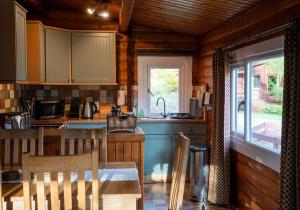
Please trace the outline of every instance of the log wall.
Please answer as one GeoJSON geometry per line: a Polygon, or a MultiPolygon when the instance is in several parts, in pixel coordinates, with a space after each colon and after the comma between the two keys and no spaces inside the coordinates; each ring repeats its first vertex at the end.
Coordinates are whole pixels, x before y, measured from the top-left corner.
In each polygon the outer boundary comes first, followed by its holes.
{"type": "MultiPolygon", "coordinates": [[[[288,0],[267,0],[239,16],[206,34],[200,38],[198,59],[197,84],[201,84],[206,83],[210,91],[212,91],[212,57],[215,49],[236,42],[243,40],[255,35],[269,30],[292,21],[300,17],[300,1],[288,0]]],[[[231,169],[232,187],[231,193],[232,203],[240,209],[278,209],[277,205],[279,192],[278,173],[239,153],[232,151],[231,169]]],[[[210,137],[212,125],[211,114],[209,111],[208,118],[209,137],[210,137]]]]}
{"type": "Polygon", "coordinates": [[[264,210],[269,210],[278,209],[279,182],[279,177],[278,173],[254,160],[231,149],[231,194],[232,204],[239,209],[264,210]]]}

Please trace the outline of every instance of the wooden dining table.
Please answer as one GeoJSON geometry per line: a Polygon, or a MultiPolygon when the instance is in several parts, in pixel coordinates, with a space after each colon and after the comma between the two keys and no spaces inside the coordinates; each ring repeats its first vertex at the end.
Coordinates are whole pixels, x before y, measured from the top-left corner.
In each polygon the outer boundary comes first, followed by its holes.
{"type": "MultiPolygon", "coordinates": [[[[111,163],[99,163],[99,178],[100,182],[99,187],[100,209],[107,210],[132,210],[137,209],[137,200],[142,197],[138,173],[138,171],[134,162],[115,162],[111,163]]],[[[3,183],[2,186],[4,205],[4,210],[8,210],[13,209],[20,210],[24,209],[23,204],[23,191],[22,182],[17,183],[3,183]]],[[[86,202],[90,204],[91,198],[91,183],[89,182],[91,179],[91,172],[87,171],[85,174],[85,178],[87,182],[86,192],[88,201],[86,202]]],[[[50,199],[49,190],[49,186],[45,185],[46,201],[50,205],[50,199]]],[[[75,182],[77,177],[75,175],[71,177],[73,182],[72,187],[72,191],[76,194],[76,188],[77,184],[75,182]]],[[[32,205],[34,207],[36,203],[36,191],[32,190],[31,195],[32,193],[33,198],[32,205]]],[[[77,201],[75,200],[72,202],[76,210],[77,201]]],[[[63,194],[61,191],[61,197],[63,194]]],[[[34,187],[32,189],[37,189],[34,187]]],[[[77,196],[72,196],[75,198],[77,196]]],[[[50,209],[47,204],[48,209],[50,209]]]]}

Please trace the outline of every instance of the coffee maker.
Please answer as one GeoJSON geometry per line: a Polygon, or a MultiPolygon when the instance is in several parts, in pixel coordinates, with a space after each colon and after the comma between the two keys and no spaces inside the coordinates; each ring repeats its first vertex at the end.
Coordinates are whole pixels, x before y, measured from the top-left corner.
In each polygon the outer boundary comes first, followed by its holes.
{"type": "Polygon", "coordinates": [[[72,118],[79,118],[79,114],[80,110],[79,112],[80,108],[79,99],[78,97],[74,97],[71,99],[70,112],[69,117],[72,118]]]}

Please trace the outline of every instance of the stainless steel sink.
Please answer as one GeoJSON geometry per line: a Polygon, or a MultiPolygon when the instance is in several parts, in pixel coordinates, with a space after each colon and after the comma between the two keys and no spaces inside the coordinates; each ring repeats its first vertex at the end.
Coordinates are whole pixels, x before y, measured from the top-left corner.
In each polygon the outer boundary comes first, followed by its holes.
{"type": "Polygon", "coordinates": [[[160,117],[140,117],[137,119],[166,119],[168,118],[160,117]]]}
{"type": "Polygon", "coordinates": [[[171,113],[167,116],[171,119],[192,119],[194,118],[191,114],[187,113],[171,113]]]}

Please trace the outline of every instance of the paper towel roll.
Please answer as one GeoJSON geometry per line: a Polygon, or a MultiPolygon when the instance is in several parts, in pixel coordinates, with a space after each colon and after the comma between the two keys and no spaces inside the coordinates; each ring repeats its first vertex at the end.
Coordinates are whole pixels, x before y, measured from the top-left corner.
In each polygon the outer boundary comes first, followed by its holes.
{"type": "Polygon", "coordinates": [[[123,90],[118,90],[117,105],[120,106],[125,105],[125,101],[126,99],[125,95],[125,91],[123,90]]]}

